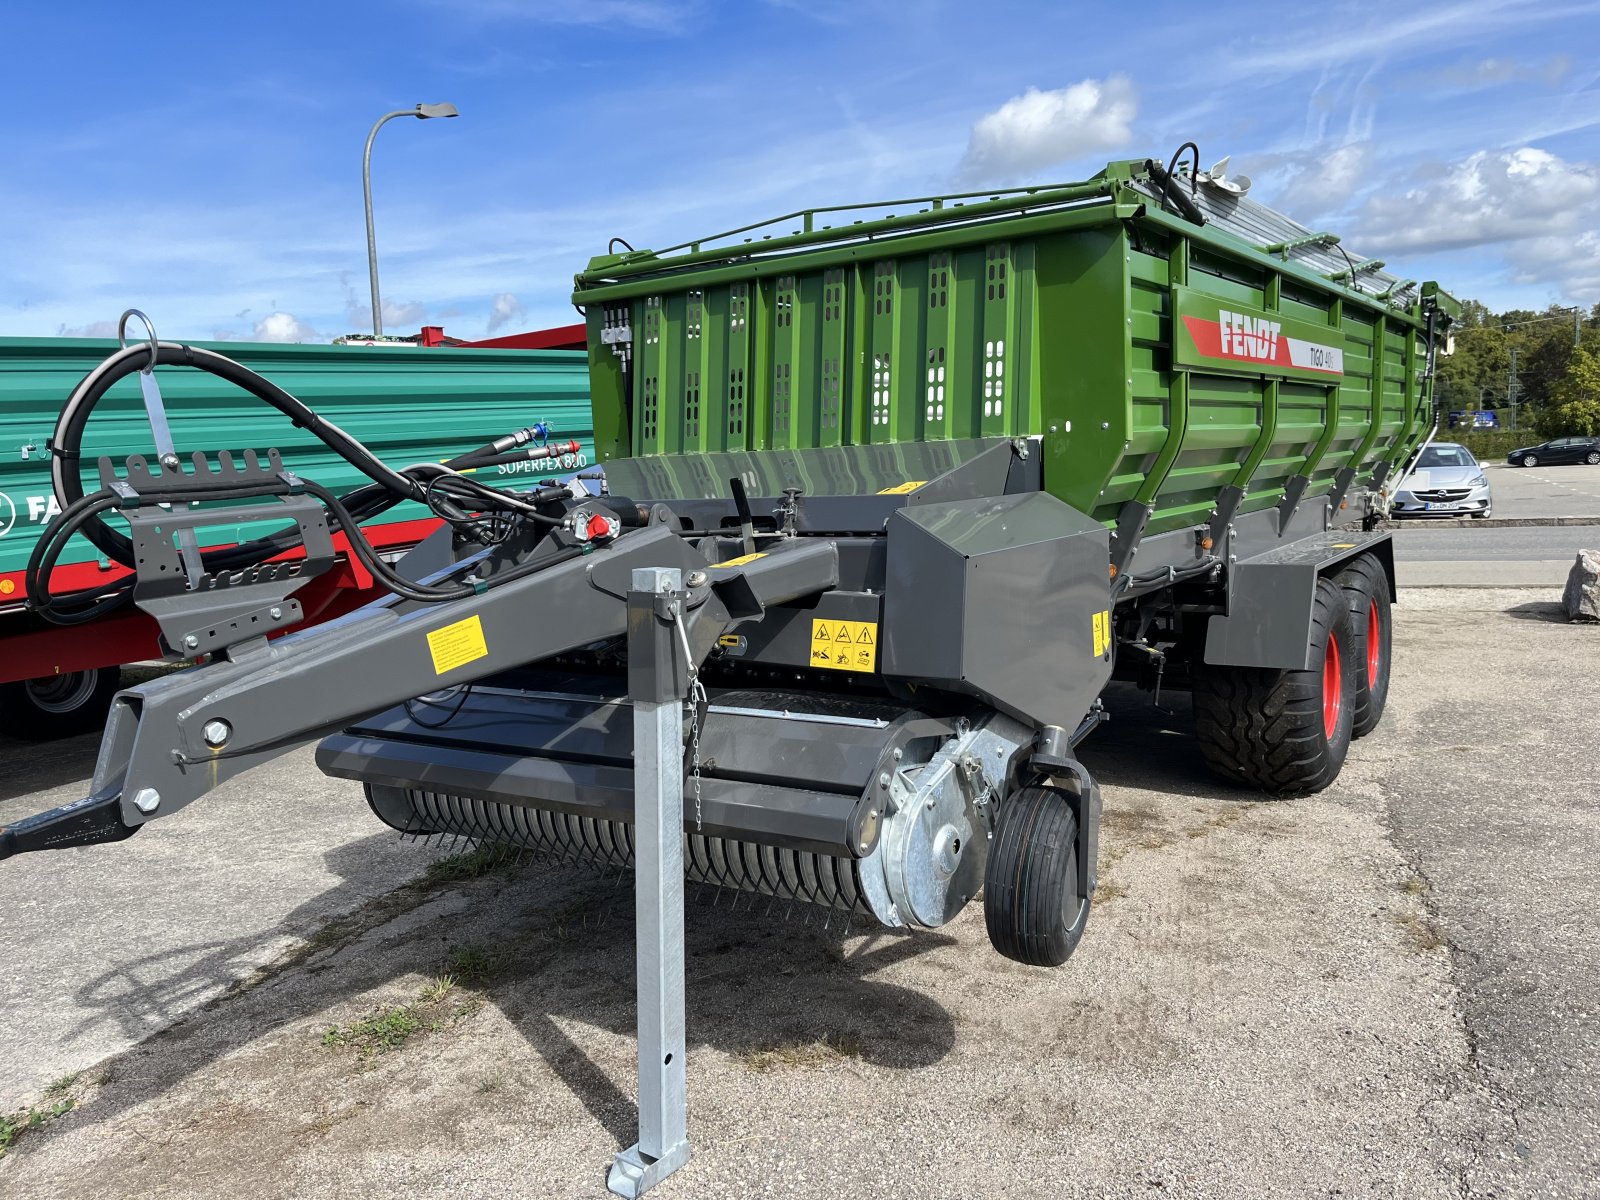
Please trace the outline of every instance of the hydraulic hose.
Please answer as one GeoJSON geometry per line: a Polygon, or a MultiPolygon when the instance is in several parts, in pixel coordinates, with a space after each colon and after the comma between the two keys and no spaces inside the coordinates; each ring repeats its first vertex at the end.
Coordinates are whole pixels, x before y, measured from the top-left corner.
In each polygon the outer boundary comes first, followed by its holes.
{"type": "MultiPolygon", "coordinates": [[[[32,549],[24,580],[32,609],[53,623],[72,624],[93,620],[131,599],[130,581],[123,578],[60,598],[84,606],[62,610],[47,588],[56,561],[72,536],[80,533],[112,560],[130,568],[135,563],[131,539],[107,525],[102,515],[119,503],[109,488],[85,496],[81,472],[83,433],[95,408],[117,381],[157,365],[190,366],[228,381],[282,412],[296,427],[305,428],[373,481],[340,497],[310,481],[303,487],[323,503],[347,536],[352,553],[395,594],[422,602],[439,602],[473,593],[472,586],[428,587],[414,584],[395,572],[372,550],[359,525],[405,499],[420,501],[447,521],[473,530],[487,520],[504,522],[504,514],[552,526],[562,521],[537,507],[566,495],[564,489],[544,489],[528,495],[515,495],[464,477],[458,471],[532,440],[535,430],[520,430],[442,464],[422,463],[396,472],[341,427],[323,418],[278,385],[224,355],[184,344],[159,342],[153,360],[149,342],[131,345],[106,359],[78,384],[63,406],[52,439],[52,481],[62,512],[32,549]]],[[[209,572],[235,570],[267,560],[300,543],[298,527],[290,526],[248,543],[202,552],[202,568],[209,572]]],[[[157,487],[142,499],[150,503],[243,499],[282,493],[280,484],[165,495],[157,487]]],[[[541,569],[565,554],[498,576],[496,583],[541,569]]]]}
{"type": "MultiPolygon", "coordinates": [[[[380,507],[376,493],[368,493],[360,501],[365,520],[402,500],[423,500],[422,485],[386,465],[343,429],[324,419],[278,385],[221,354],[180,343],[158,342],[155,365],[191,366],[232,383],[279,410],[297,426],[307,429],[388,493],[380,507]]],[[[148,342],[129,345],[100,364],[79,383],[64,405],[52,439],[52,479],[57,498],[64,511],[84,495],[80,469],[82,436],[92,412],[112,386],[120,380],[152,366],[148,342]]],[[[206,552],[201,559],[207,570],[231,569],[273,556],[294,543],[295,539],[275,534],[248,545],[206,552]]],[[[83,526],[81,533],[104,554],[121,565],[133,565],[132,541],[97,517],[83,526]]]]}

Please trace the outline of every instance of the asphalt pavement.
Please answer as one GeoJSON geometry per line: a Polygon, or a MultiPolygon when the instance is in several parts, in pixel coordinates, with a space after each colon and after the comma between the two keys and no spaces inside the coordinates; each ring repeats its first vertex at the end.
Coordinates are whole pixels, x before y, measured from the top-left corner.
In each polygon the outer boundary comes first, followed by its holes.
{"type": "MultiPolygon", "coordinates": [[[[1396,675],[1388,718],[1353,749],[1341,780],[1317,798],[1271,803],[1205,779],[1190,735],[1185,698],[1115,690],[1112,721],[1084,751],[1107,793],[1100,893],[1085,946],[1062,971],[1021,969],[991,952],[977,905],[944,930],[910,938],[703,893],[690,908],[691,1164],[661,1196],[1058,1195],[1600,1197],[1600,940],[1595,935],[1600,630],[1558,622],[1555,600],[1576,549],[1600,543],[1600,527],[1402,528],[1397,537],[1396,675]]],[[[121,843],[0,863],[0,1116],[78,1106],[22,1135],[0,1163],[0,1196],[596,1195],[609,1153],[633,1139],[632,912],[627,886],[568,869],[527,868],[453,884],[426,875],[453,848],[402,842],[371,818],[356,786],[322,777],[300,750],[121,843]],[[417,1030],[368,1058],[327,1033],[411,1013],[417,1030]],[[450,999],[422,1000],[429,983],[459,970],[464,946],[488,964],[455,980],[450,999]]],[[[38,746],[0,739],[0,822],[81,796],[93,765],[94,737],[38,746]]],[[[1600,497],[1551,498],[1588,469],[1495,470],[1497,502],[1600,516],[1600,497]]]]}
{"type": "Polygon", "coordinates": [[[1500,528],[1455,528],[1413,532],[1402,528],[1394,539],[1397,581],[1401,587],[1493,587],[1522,586],[1558,589],[1563,585],[1581,548],[1600,549],[1600,525],[1592,526],[1539,526],[1500,528]]]}
{"type": "Polygon", "coordinates": [[[1600,549],[1600,468],[1577,466],[1517,468],[1492,463],[1486,467],[1494,492],[1494,522],[1574,520],[1594,522],[1580,525],[1519,525],[1508,527],[1469,521],[1410,518],[1394,523],[1397,580],[1402,587],[1489,587],[1520,586],[1558,588],[1565,580],[1579,549],[1600,549]]]}
{"type": "MultiPolygon", "coordinates": [[[[1600,833],[1593,731],[1600,702],[1600,629],[1556,622],[1547,591],[1429,589],[1402,594],[1389,716],[1353,748],[1341,780],[1320,796],[1272,803],[1205,778],[1180,697],[1115,690],[1112,721],[1084,749],[1106,792],[1101,889],[1083,949],[1060,971],[1020,968],[989,949],[979,904],[942,930],[908,937],[726,895],[691,896],[688,949],[691,1162],[659,1196],[1333,1196],[1600,1196],[1600,1030],[1592,983],[1600,974],[1593,857],[1600,833]]],[[[365,814],[358,789],[321,777],[301,751],[117,845],[26,857],[0,866],[0,941],[8,986],[0,995],[0,1077],[10,1104],[79,1106],[20,1137],[0,1165],[0,1194],[35,1197],[601,1196],[605,1163],[634,1136],[632,895],[613,878],[536,866],[442,887],[418,881],[440,850],[394,840],[365,814]],[[385,1052],[359,1050],[362,1029],[388,1031],[385,1052]]],[[[66,744],[51,754],[0,744],[1,819],[81,792],[89,746],[66,744]]]]}
{"type": "Polygon", "coordinates": [[[1555,518],[1581,516],[1600,516],[1600,468],[1581,464],[1526,468],[1512,467],[1502,462],[1485,464],[1494,500],[1494,515],[1498,518],[1555,518]]]}

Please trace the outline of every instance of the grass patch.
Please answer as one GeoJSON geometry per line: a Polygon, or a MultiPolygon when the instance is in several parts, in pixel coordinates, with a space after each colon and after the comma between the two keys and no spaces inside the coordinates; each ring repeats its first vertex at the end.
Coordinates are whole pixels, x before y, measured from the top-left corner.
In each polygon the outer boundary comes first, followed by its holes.
{"type": "Polygon", "coordinates": [[[1125,884],[1106,878],[1102,878],[1095,890],[1093,897],[1093,904],[1103,904],[1109,901],[1129,894],[1129,888],[1125,884]]]}
{"type": "Polygon", "coordinates": [[[422,989],[419,998],[421,1004],[437,1004],[450,996],[457,986],[455,978],[449,975],[445,975],[433,980],[422,989]]]}
{"type": "Polygon", "coordinates": [[[847,1034],[833,1036],[825,1035],[808,1042],[790,1042],[741,1052],[735,1057],[752,1072],[763,1073],[792,1068],[809,1069],[823,1068],[850,1059],[859,1059],[862,1054],[862,1043],[855,1036],[847,1034]]]}
{"type": "Polygon", "coordinates": [[[437,860],[429,864],[425,871],[424,882],[431,886],[439,886],[483,877],[498,872],[509,874],[515,859],[515,851],[510,847],[490,844],[480,846],[470,851],[437,860]]]}
{"type": "Polygon", "coordinates": [[[448,953],[447,960],[449,975],[466,984],[481,984],[494,974],[499,964],[498,957],[480,944],[470,943],[451,947],[448,953]]]}
{"type": "Polygon", "coordinates": [[[1394,922],[1409,935],[1415,949],[1419,952],[1427,952],[1447,945],[1447,940],[1437,925],[1424,917],[1413,914],[1395,914],[1394,922]]]}
{"type": "Polygon", "coordinates": [[[482,1004],[482,996],[460,986],[456,977],[445,975],[427,982],[412,1002],[386,1007],[350,1023],[325,1029],[320,1040],[326,1048],[349,1048],[366,1060],[398,1049],[415,1036],[424,1032],[440,1032],[475,1012],[482,1004]]]}
{"type": "MultiPolygon", "coordinates": [[[[4,1158],[10,1151],[18,1138],[28,1132],[36,1130],[69,1113],[76,1107],[76,1100],[70,1097],[64,1097],[43,1108],[32,1107],[9,1114],[0,1115],[0,1159],[4,1158]]],[[[73,1075],[58,1081],[47,1090],[47,1094],[58,1094],[76,1081],[77,1076],[73,1075]]]]}
{"type": "Polygon", "coordinates": [[[414,1012],[416,1005],[404,1005],[390,1008],[344,1026],[329,1027],[323,1034],[322,1043],[326,1047],[350,1046],[367,1058],[386,1053],[398,1048],[424,1027],[414,1012]]]}

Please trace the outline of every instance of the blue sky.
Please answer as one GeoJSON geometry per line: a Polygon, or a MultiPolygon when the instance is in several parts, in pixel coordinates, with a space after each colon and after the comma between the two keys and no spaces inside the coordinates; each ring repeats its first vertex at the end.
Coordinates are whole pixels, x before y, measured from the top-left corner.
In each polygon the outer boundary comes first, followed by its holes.
{"type": "Polygon", "coordinates": [[[1255,178],[1255,195],[1307,223],[1342,231],[1349,248],[1498,307],[1600,300],[1600,2],[1525,2],[1117,5],[955,0],[427,0],[314,5],[281,0],[276,5],[32,3],[10,7],[1,52],[10,100],[0,183],[0,334],[100,333],[129,305],[151,312],[163,337],[324,340],[369,320],[359,161],[366,130],[380,113],[424,101],[454,101],[459,120],[389,122],[377,139],[373,176],[388,331],[436,323],[465,338],[571,322],[570,276],[617,235],[639,247],[665,245],[802,206],[1085,177],[1109,158],[1165,156],[1185,138],[1255,178]]]}

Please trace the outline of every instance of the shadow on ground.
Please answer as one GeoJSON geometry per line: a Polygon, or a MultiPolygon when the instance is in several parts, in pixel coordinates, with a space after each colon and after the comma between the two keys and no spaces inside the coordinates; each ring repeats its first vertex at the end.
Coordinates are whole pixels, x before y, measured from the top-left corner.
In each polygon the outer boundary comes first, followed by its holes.
{"type": "Polygon", "coordinates": [[[1560,624],[1570,624],[1563,604],[1558,602],[1527,602],[1505,608],[1506,615],[1522,620],[1560,624]]]}
{"type": "Polygon", "coordinates": [[[1231,786],[1212,775],[1204,762],[1194,732],[1191,700],[1187,691],[1164,690],[1158,707],[1152,695],[1131,684],[1113,683],[1103,696],[1109,718],[1079,746],[1079,758],[1104,787],[1148,790],[1174,796],[1259,802],[1262,794],[1231,786]]]}
{"type": "MultiPolygon", "coordinates": [[[[630,878],[567,866],[531,864],[446,888],[420,881],[362,904],[352,915],[313,929],[331,902],[326,895],[294,912],[273,931],[124,960],[83,986],[75,1000],[96,1014],[86,1022],[114,1021],[136,1037],[153,1030],[219,984],[233,989],[104,1064],[106,1084],[83,1109],[82,1119],[102,1124],[180,1088],[186,1081],[249,1047],[255,1053],[285,1026],[315,1018],[318,1030],[373,1012],[350,1001],[416,975],[449,974],[454,950],[471,945],[486,963],[472,982],[621,1146],[632,1141],[638,1120],[634,1100],[562,1029],[562,1022],[582,1023],[631,1040],[635,1034],[633,896],[630,878]],[[251,974],[245,965],[250,948],[283,933],[309,940],[268,969],[251,974]]],[[[905,1070],[929,1066],[948,1055],[955,1041],[955,1023],[943,1007],[918,991],[874,980],[872,974],[955,942],[939,933],[900,934],[803,905],[706,889],[689,895],[686,936],[686,983],[690,1047],[709,1046],[737,1055],[785,1044],[847,1044],[866,1063],[905,1070]]],[[[325,855],[331,872],[361,859],[361,843],[350,843],[325,855]]]]}
{"type": "Polygon", "coordinates": [[[35,743],[0,735],[0,764],[5,768],[0,773],[0,802],[82,781],[86,786],[92,775],[100,743],[100,734],[96,732],[53,741],[35,743]]]}

